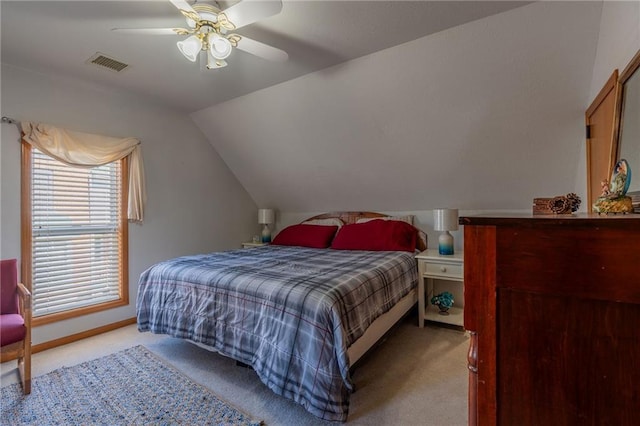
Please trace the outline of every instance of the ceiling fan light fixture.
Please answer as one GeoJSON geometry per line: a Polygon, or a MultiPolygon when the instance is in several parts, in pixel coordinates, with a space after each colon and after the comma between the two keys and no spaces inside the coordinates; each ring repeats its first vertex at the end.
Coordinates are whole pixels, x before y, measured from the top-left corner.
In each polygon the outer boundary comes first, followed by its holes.
{"type": "Polygon", "coordinates": [[[207,51],[207,64],[206,68],[210,70],[213,69],[223,68],[223,67],[227,66],[227,62],[222,59],[217,59],[212,55],[210,51],[207,51]]]}
{"type": "Polygon", "coordinates": [[[198,54],[202,48],[202,42],[197,35],[193,35],[182,41],[177,42],[177,46],[179,50],[189,61],[194,62],[197,60],[198,54]]]}
{"type": "Polygon", "coordinates": [[[231,54],[232,48],[231,42],[226,38],[216,33],[211,33],[209,36],[209,43],[210,47],[209,51],[212,56],[216,59],[221,60],[225,59],[231,54]]]}
{"type": "Polygon", "coordinates": [[[186,20],[186,28],[113,28],[112,31],[133,34],[152,34],[177,35],[187,37],[177,43],[178,49],[186,59],[192,62],[199,62],[200,70],[221,68],[227,65],[225,59],[229,57],[235,48],[264,59],[275,61],[282,61],[287,60],[288,56],[286,52],[258,41],[235,34],[229,34],[228,31],[243,27],[261,19],[280,13],[282,6],[282,0],[257,1],[253,0],[237,0],[222,3],[235,3],[221,12],[219,3],[214,0],[168,0],[176,7],[186,20]],[[215,5],[209,4],[210,1],[215,1],[215,5]]]}

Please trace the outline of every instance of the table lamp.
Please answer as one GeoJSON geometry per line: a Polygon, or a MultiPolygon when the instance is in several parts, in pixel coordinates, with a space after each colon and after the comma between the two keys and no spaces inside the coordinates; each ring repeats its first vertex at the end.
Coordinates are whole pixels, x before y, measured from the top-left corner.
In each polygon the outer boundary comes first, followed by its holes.
{"type": "Polygon", "coordinates": [[[258,209],[258,223],[263,225],[262,234],[262,243],[271,243],[271,232],[269,228],[270,224],[274,223],[274,210],[270,209],[258,209]]]}
{"type": "Polygon", "coordinates": [[[442,232],[439,237],[439,255],[454,255],[454,241],[453,236],[448,232],[451,231],[458,230],[458,209],[434,209],[434,230],[442,232]]]}

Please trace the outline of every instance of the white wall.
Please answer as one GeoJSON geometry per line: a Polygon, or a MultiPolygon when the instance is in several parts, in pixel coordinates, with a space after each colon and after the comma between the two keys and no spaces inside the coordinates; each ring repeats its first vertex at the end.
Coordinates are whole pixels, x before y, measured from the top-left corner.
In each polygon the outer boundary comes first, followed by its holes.
{"type": "MultiPolygon", "coordinates": [[[[146,172],[148,197],[144,225],[129,225],[129,276],[130,302],[127,306],[35,328],[32,339],[35,344],[69,335],[118,321],[134,317],[138,277],[152,263],[176,256],[235,248],[258,232],[256,205],[188,116],[129,95],[60,78],[53,78],[5,65],[2,69],[1,114],[20,120],[44,122],[79,131],[115,136],[132,136],[141,139],[146,172]]],[[[0,157],[1,190],[0,229],[1,238],[0,253],[1,258],[20,257],[20,148],[17,127],[3,124],[0,157]]]]}
{"type": "Polygon", "coordinates": [[[529,209],[533,199],[576,192],[584,198],[586,183],[576,184],[577,167],[585,161],[580,151],[584,143],[584,113],[589,97],[602,3],[598,2],[538,2],[456,27],[360,58],[193,113],[194,120],[258,204],[272,206],[284,212],[300,212],[338,210],[427,211],[444,205],[466,210],[529,209]]]}
{"type": "Polygon", "coordinates": [[[605,1],[603,5],[598,42],[597,53],[594,65],[590,95],[590,99],[594,99],[615,68],[622,72],[631,59],[640,48],[640,1],[605,1]]]}

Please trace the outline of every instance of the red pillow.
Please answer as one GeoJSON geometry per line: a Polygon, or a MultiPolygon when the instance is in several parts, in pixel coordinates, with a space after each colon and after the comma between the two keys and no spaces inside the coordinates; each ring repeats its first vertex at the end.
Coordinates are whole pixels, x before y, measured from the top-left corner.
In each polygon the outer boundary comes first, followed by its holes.
{"type": "Polygon", "coordinates": [[[300,246],[314,248],[328,248],[339,226],[310,225],[302,224],[290,226],[282,230],[273,240],[272,245],[300,246]]]}
{"type": "Polygon", "coordinates": [[[335,237],[330,248],[341,250],[396,251],[402,251],[415,252],[418,230],[414,227],[406,222],[386,220],[373,220],[368,222],[362,223],[351,224],[343,226],[335,237]]]}

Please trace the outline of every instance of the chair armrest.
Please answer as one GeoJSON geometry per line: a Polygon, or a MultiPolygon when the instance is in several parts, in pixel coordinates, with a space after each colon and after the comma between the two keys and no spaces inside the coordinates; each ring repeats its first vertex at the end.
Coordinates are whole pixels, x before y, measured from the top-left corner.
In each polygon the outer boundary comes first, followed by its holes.
{"type": "Polygon", "coordinates": [[[32,304],[32,297],[31,292],[21,283],[17,283],[17,291],[19,299],[20,312],[23,316],[31,318],[32,304]]]}

